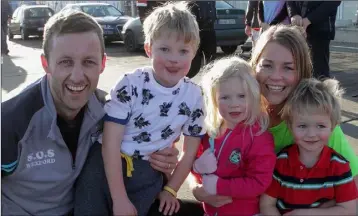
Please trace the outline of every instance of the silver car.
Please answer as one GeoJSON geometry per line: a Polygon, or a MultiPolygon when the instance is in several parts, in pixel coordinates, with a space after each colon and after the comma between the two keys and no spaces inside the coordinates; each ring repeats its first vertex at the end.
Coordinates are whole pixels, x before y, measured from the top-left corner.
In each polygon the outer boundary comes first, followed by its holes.
{"type": "MultiPolygon", "coordinates": [[[[216,34],[216,38],[217,46],[220,46],[223,52],[227,54],[231,54],[236,51],[237,47],[242,44],[246,41],[247,37],[244,30],[245,28],[245,10],[235,8],[231,5],[225,1],[216,1],[217,20],[214,25],[215,30],[216,34]]],[[[133,52],[143,47],[144,43],[144,38],[142,24],[139,17],[130,19],[124,26],[122,30],[123,40],[126,48],[128,52],[133,52]]]]}

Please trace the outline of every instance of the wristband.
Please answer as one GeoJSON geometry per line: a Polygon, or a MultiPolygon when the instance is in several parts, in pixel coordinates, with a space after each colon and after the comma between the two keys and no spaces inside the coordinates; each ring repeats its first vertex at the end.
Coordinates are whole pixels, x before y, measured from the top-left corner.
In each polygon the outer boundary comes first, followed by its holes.
{"type": "Polygon", "coordinates": [[[171,188],[168,186],[164,186],[164,188],[163,189],[168,192],[176,198],[177,196],[177,192],[176,192],[171,188]]]}

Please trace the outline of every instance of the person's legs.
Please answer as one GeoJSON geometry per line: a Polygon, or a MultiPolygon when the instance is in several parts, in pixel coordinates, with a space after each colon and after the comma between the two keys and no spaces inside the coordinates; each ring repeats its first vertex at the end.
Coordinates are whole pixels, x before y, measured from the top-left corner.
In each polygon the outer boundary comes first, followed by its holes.
{"type": "MultiPolygon", "coordinates": [[[[205,212],[204,211],[202,204],[198,201],[194,200],[185,200],[187,199],[181,200],[179,199],[180,204],[180,208],[177,214],[174,213],[173,216],[203,216],[205,212]]],[[[159,208],[159,200],[156,200],[154,204],[152,205],[150,210],[148,214],[148,216],[163,216],[163,214],[158,210],[159,208]]]]}
{"type": "Polygon", "coordinates": [[[102,155],[102,145],[96,142],[91,148],[84,166],[79,177],[78,178],[75,187],[74,214],[75,216],[86,215],[112,215],[112,202],[105,173],[102,155]]]}
{"type": "Polygon", "coordinates": [[[7,24],[2,24],[1,27],[1,53],[4,54],[8,54],[9,50],[8,51],[7,38],[7,24]]]}
{"type": "Polygon", "coordinates": [[[315,78],[322,79],[329,78],[330,76],[329,60],[330,52],[329,48],[330,42],[330,40],[325,40],[309,39],[308,42],[311,48],[311,53],[313,68],[313,75],[315,78]]]}

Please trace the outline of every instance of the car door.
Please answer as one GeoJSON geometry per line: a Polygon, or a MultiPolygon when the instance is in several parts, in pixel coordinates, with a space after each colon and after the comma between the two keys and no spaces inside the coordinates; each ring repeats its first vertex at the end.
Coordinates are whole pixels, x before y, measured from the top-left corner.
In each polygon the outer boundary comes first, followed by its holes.
{"type": "Polygon", "coordinates": [[[17,26],[16,28],[17,23],[16,25],[18,18],[18,14],[21,9],[22,8],[17,8],[14,12],[11,18],[9,25],[9,30],[10,30],[12,34],[17,34],[16,30],[17,26]]]}

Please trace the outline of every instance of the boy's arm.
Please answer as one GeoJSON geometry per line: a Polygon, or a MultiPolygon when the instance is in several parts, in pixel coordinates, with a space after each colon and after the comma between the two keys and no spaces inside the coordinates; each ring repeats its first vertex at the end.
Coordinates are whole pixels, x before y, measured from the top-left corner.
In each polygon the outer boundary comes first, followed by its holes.
{"type": "Polygon", "coordinates": [[[277,198],[269,196],[270,195],[264,194],[260,197],[260,214],[270,216],[281,216],[281,215],[276,206],[277,198]]]}
{"type": "Polygon", "coordinates": [[[169,187],[177,192],[190,172],[191,169],[194,161],[196,157],[198,146],[199,148],[200,141],[200,137],[186,136],[185,135],[183,149],[183,153],[178,164],[167,185],[169,187]]]}
{"type": "Polygon", "coordinates": [[[247,159],[248,166],[246,173],[244,177],[240,177],[227,179],[219,178],[217,182],[217,195],[228,196],[238,198],[248,198],[257,197],[263,194],[269,186],[272,180],[272,176],[276,161],[276,156],[274,152],[274,143],[273,138],[271,134],[266,132],[259,136],[254,137],[254,141],[250,150],[247,154],[249,155],[247,159]]]}
{"type": "Polygon", "coordinates": [[[330,215],[334,216],[341,215],[339,216],[345,215],[349,216],[356,215],[356,211],[357,207],[356,204],[356,200],[353,200],[341,203],[337,203],[334,207],[325,208],[321,208],[301,209],[297,209],[285,214],[284,215],[284,216],[295,215],[305,215],[309,216],[314,215],[320,215],[325,216],[330,215]]]}
{"type": "Polygon", "coordinates": [[[102,151],[105,170],[106,175],[111,195],[113,201],[120,200],[128,197],[125,188],[123,180],[122,167],[121,153],[120,148],[124,133],[125,125],[123,125],[108,121],[107,120],[104,124],[103,140],[102,147],[102,151]]]}

